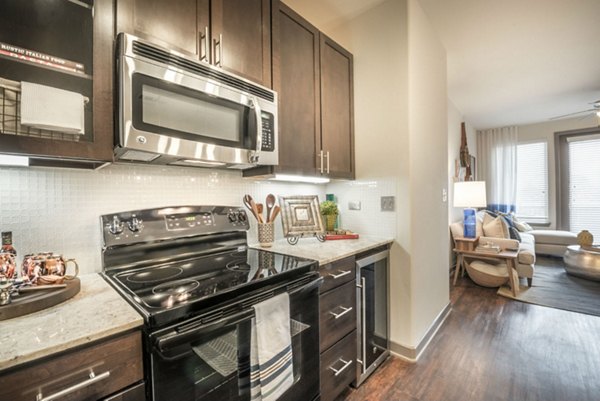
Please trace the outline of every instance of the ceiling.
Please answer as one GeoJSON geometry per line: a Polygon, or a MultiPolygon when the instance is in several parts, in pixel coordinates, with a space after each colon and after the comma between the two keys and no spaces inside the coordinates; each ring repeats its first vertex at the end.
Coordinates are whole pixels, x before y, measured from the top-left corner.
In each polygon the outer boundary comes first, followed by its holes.
{"type": "MultiPolygon", "coordinates": [[[[591,103],[600,99],[600,0],[418,0],[447,50],[448,78],[448,96],[470,124],[479,129],[510,125],[520,125],[545,121],[553,117],[592,108],[591,103]]],[[[385,0],[283,0],[319,27],[332,26],[350,20],[385,0]]]]}

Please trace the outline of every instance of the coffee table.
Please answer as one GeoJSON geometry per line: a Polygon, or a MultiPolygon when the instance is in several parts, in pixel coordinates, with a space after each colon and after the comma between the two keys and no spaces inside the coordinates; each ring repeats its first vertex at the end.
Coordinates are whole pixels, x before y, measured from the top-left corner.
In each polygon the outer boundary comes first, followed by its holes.
{"type": "Polygon", "coordinates": [[[565,270],[569,274],[589,280],[600,281],[600,248],[584,248],[578,245],[572,245],[567,247],[563,257],[565,270]]]}
{"type": "Polygon", "coordinates": [[[519,286],[518,275],[516,269],[516,263],[518,256],[518,251],[506,250],[502,250],[499,252],[490,252],[471,250],[472,251],[454,249],[457,255],[457,265],[454,276],[453,285],[455,285],[459,274],[464,274],[465,268],[464,263],[464,258],[467,257],[479,259],[491,259],[503,261],[507,267],[508,275],[508,280],[513,296],[519,295],[519,286]]]}

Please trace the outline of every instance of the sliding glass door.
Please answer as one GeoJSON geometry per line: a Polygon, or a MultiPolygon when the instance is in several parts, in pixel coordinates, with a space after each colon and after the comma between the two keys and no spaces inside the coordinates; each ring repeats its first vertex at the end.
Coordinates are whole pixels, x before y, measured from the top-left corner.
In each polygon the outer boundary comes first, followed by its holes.
{"type": "Polygon", "coordinates": [[[600,240],[600,131],[583,134],[559,136],[559,142],[560,146],[559,151],[560,166],[559,181],[561,189],[559,198],[562,228],[576,233],[585,229],[594,234],[596,241],[600,240]]]}

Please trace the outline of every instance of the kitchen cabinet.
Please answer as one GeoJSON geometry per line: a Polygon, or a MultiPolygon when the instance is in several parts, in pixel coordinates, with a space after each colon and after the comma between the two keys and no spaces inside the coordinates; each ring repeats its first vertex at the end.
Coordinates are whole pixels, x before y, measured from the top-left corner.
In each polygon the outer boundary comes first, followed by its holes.
{"type": "Polygon", "coordinates": [[[271,176],[278,173],[348,179],[354,179],[353,69],[353,59],[351,54],[321,32],[301,16],[281,2],[273,2],[273,85],[279,96],[278,132],[279,136],[279,166],[264,166],[244,171],[244,176],[271,176]]]}
{"type": "Polygon", "coordinates": [[[0,400],[25,401],[51,399],[86,401],[98,400],[145,401],[143,377],[142,347],[141,332],[137,330],[106,340],[101,340],[89,346],[38,361],[20,368],[16,368],[0,375],[0,381],[11,385],[0,386],[0,400]]]}
{"type": "Polygon", "coordinates": [[[0,153],[30,156],[30,165],[95,168],[112,161],[113,139],[113,95],[112,91],[113,65],[112,51],[113,43],[113,0],[85,0],[78,2],[40,2],[16,0],[4,1],[0,15],[0,42],[10,45],[16,55],[31,49],[37,55],[25,60],[21,57],[4,57],[0,59],[0,109],[0,153]],[[24,126],[20,124],[20,100],[21,82],[29,82],[79,93],[88,99],[84,107],[84,134],[71,134],[24,126]],[[45,64],[46,59],[57,61],[45,64]],[[75,64],[82,65],[75,72],[75,64]]]}
{"type": "Polygon", "coordinates": [[[270,88],[271,83],[271,0],[181,0],[175,3],[168,0],[118,0],[117,5],[117,32],[126,32],[142,37],[190,56],[207,62],[270,88]]]}
{"type": "Polygon", "coordinates": [[[320,376],[322,401],[331,401],[336,399],[356,378],[357,337],[356,324],[357,320],[356,307],[355,257],[351,256],[320,267],[320,274],[324,280],[320,290],[320,343],[321,361],[320,376]]]}

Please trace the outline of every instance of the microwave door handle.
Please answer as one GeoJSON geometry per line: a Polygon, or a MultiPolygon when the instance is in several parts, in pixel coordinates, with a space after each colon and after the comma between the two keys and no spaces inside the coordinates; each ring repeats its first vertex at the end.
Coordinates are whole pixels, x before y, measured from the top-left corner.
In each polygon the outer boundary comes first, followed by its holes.
{"type": "Polygon", "coordinates": [[[256,150],[250,154],[249,161],[252,164],[257,164],[259,160],[260,153],[262,149],[262,112],[258,100],[254,97],[250,99],[250,100],[255,113],[256,123],[256,150]]]}

